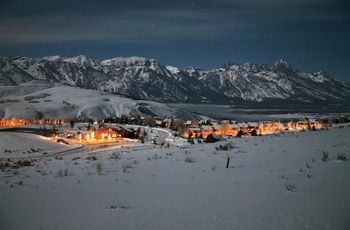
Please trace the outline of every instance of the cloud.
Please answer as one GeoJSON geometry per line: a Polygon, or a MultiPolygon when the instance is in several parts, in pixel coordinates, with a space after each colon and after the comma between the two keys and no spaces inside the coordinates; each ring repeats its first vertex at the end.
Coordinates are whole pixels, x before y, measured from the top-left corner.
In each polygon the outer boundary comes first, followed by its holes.
{"type": "Polygon", "coordinates": [[[5,43],[26,42],[52,42],[86,40],[113,40],[124,42],[139,42],[143,40],[148,40],[159,41],[164,40],[191,39],[210,40],[218,38],[227,30],[242,30],[241,35],[246,25],[242,20],[231,20],[228,16],[207,8],[203,8],[193,9],[194,6],[188,4],[184,7],[170,8],[166,6],[159,6],[151,9],[139,7],[133,8],[128,5],[117,5],[112,10],[102,11],[91,12],[92,6],[86,5],[80,9],[77,5],[64,11],[59,7],[52,5],[47,5],[43,8],[37,7],[33,7],[31,11],[25,13],[21,10],[21,15],[12,15],[5,19],[6,25],[0,28],[1,37],[0,41],[5,43]],[[40,11],[46,9],[46,14],[40,11]]]}
{"type": "Polygon", "coordinates": [[[300,33],[306,34],[308,29],[305,25],[324,21],[349,20],[349,15],[338,9],[340,1],[320,0],[312,0],[308,1],[300,0],[289,1],[271,0],[262,1],[258,0],[219,0],[205,1],[195,0],[191,1],[183,0],[172,1],[154,0],[145,1],[141,0],[132,0],[120,2],[108,1],[91,2],[87,1],[27,1],[20,0],[16,1],[5,1],[2,5],[0,12],[0,19],[2,23],[0,27],[0,43],[58,42],[83,41],[145,42],[200,41],[215,42],[245,40],[273,37],[300,37],[300,33]]]}

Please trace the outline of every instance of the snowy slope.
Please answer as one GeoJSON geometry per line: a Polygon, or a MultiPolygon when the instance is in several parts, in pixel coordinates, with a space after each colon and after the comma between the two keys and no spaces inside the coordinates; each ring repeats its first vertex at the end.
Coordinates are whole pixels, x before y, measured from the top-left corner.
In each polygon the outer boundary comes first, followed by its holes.
{"type": "Polygon", "coordinates": [[[63,86],[59,84],[51,84],[47,82],[34,81],[18,86],[1,86],[0,91],[2,92],[0,104],[0,115],[5,119],[14,117],[23,118],[37,117],[43,115],[44,118],[82,118],[101,119],[109,117],[119,117],[123,115],[132,116],[148,116],[171,117],[181,117],[188,119],[198,118],[198,116],[182,110],[170,107],[164,104],[155,102],[148,101],[134,100],[116,95],[111,93],[85,89],[69,86],[63,86]]]}

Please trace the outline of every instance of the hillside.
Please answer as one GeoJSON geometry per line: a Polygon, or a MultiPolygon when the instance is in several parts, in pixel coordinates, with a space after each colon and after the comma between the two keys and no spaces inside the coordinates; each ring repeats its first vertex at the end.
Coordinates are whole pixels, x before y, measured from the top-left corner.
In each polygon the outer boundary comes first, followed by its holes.
{"type": "Polygon", "coordinates": [[[102,119],[108,117],[113,117],[125,115],[130,116],[181,117],[184,119],[190,119],[199,118],[198,116],[177,108],[171,107],[161,103],[141,100],[135,100],[117,95],[107,92],[103,92],[95,90],[84,89],[76,87],[50,83],[46,81],[33,81],[16,86],[0,86],[1,97],[0,102],[0,117],[6,119],[14,117],[23,118],[38,117],[51,118],[57,118],[102,119]]]}

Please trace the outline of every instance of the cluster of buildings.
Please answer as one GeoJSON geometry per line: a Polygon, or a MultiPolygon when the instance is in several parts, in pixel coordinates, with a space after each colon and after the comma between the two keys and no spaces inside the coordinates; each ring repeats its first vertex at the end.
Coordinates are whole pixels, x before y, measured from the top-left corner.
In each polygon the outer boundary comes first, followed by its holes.
{"type": "Polygon", "coordinates": [[[12,119],[0,119],[0,126],[13,126],[24,125],[31,124],[30,120],[28,119],[10,118],[12,119]]]}
{"type": "MultiPolygon", "coordinates": [[[[279,121],[242,122],[222,121],[217,123],[213,123],[206,121],[188,121],[186,122],[180,119],[168,119],[152,118],[152,122],[149,122],[148,126],[156,126],[170,128],[178,132],[179,135],[185,137],[199,137],[206,138],[208,135],[213,134],[221,136],[239,136],[247,134],[256,135],[263,135],[284,130],[302,130],[311,129],[315,130],[323,127],[323,123],[317,120],[311,119],[304,119],[297,121],[291,121],[287,123],[283,123],[279,121]]],[[[71,138],[77,138],[81,141],[92,141],[97,140],[108,141],[115,140],[120,137],[137,138],[143,135],[139,130],[135,130],[131,128],[120,125],[109,126],[92,129],[84,132],[70,133],[65,133],[64,137],[71,138]]],[[[11,118],[13,119],[0,120],[0,126],[15,126],[33,124],[57,124],[68,123],[68,120],[56,118],[54,119],[27,119],[11,118]]],[[[147,120],[143,118],[143,122],[147,120]]]]}
{"type": "Polygon", "coordinates": [[[239,136],[244,135],[249,133],[254,136],[259,135],[264,135],[272,133],[277,131],[290,130],[303,130],[310,129],[314,130],[322,128],[324,126],[322,122],[316,120],[310,119],[304,119],[297,121],[291,121],[287,123],[283,123],[279,121],[275,121],[245,122],[235,122],[223,121],[219,123],[210,125],[198,125],[198,123],[186,122],[186,128],[182,136],[187,137],[189,136],[194,137],[201,137],[206,138],[209,134],[213,134],[221,136],[239,136]]]}
{"type": "Polygon", "coordinates": [[[49,118],[43,119],[45,118],[40,119],[34,118],[20,118],[12,117],[14,118],[6,119],[0,119],[0,126],[16,126],[34,124],[38,124],[42,125],[47,124],[62,124],[67,122],[68,120],[69,119],[53,118],[49,118]]]}
{"type": "Polygon", "coordinates": [[[70,138],[78,140],[81,142],[96,142],[115,141],[118,139],[125,138],[129,138],[133,139],[138,138],[144,134],[139,130],[136,130],[132,128],[119,126],[113,126],[109,125],[111,126],[90,129],[85,131],[78,130],[77,132],[64,131],[62,135],[66,138],[70,138]]]}

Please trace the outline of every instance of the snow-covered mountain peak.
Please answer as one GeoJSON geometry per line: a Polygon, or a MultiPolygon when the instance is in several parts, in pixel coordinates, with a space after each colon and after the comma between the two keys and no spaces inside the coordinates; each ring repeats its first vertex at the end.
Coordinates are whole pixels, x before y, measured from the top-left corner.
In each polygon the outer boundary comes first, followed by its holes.
{"type": "Polygon", "coordinates": [[[170,66],[166,65],[168,66],[165,66],[167,70],[171,72],[173,74],[179,74],[182,70],[181,69],[176,67],[170,66]]]}
{"type": "Polygon", "coordinates": [[[296,76],[302,73],[298,70],[285,61],[286,60],[280,59],[271,66],[270,69],[272,72],[276,73],[280,76],[288,77],[289,76],[296,76]]]}
{"type": "Polygon", "coordinates": [[[203,70],[205,69],[198,67],[190,66],[183,69],[183,70],[187,72],[192,72],[196,71],[201,72],[206,72],[206,70],[203,70]]]}
{"type": "Polygon", "coordinates": [[[82,55],[80,55],[75,57],[71,57],[63,58],[64,63],[65,62],[68,62],[78,64],[82,66],[95,66],[98,62],[94,60],[88,56],[82,55]]]}
{"type": "Polygon", "coordinates": [[[233,68],[234,69],[238,66],[240,66],[238,64],[232,61],[231,61],[227,63],[222,66],[223,69],[228,69],[233,68]]]}
{"type": "Polygon", "coordinates": [[[249,72],[255,72],[259,71],[259,65],[250,63],[251,62],[248,62],[243,64],[243,69],[249,72]]]}
{"type": "Polygon", "coordinates": [[[323,82],[328,81],[330,80],[330,76],[325,72],[327,71],[322,70],[321,71],[310,74],[310,77],[313,81],[318,82],[323,82]]]}
{"type": "Polygon", "coordinates": [[[283,59],[280,59],[278,60],[273,64],[276,65],[280,65],[289,66],[289,64],[287,63],[288,62],[283,59]]]}
{"type": "Polygon", "coordinates": [[[297,70],[295,69],[288,63],[283,59],[279,59],[279,60],[275,62],[272,66],[275,70],[286,70],[284,69],[293,70],[297,70]]]}
{"type": "Polygon", "coordinates": [[[131,56],[133,57],[118,57],[110,59],[105,60],[101,62],[102,65],[106,65],[123,66],[140,66],[145,65],[148,63],[155,63],[159,62],[155,59],[148,59],[141,57],[135,56],[131,56]]]}
{"type": "Polygon", "coordinates": [[[53,55],[55,56],[46,56],[42,58],[42,59],[50,61],[57,61],[62,59],[62,56],[58,55],[53,55]]]}
{"type": "Polygon", "coordinates": [[[148,59],[141,57],[118,57],[102,61],[94,60],[87,56],[82,55],[75,57],[50,56],[41,59],[24,57],[10,58],[0,58],[0,84],[5,85],[15,85],[34,80],[46,80],[50,82],[65,84],[82,88],[95,89],[128,96],[134,98],[164,102],[215,103],[230,103],[237,100],[263,101],[269,99],[284,99],[299,101],[310,101],[322,99],[348,101],[350,97],[350,84],[346,82],[329,77],[327,73],[323,71],[315,73],[304,73],[294,68],[282,59],[271,65],[246,63],[242,65],[231,62],[218,69],[206,70],[195,67],[188,67],[183,69],[169,65],[163,65],[155,59],[148,59]]]}

